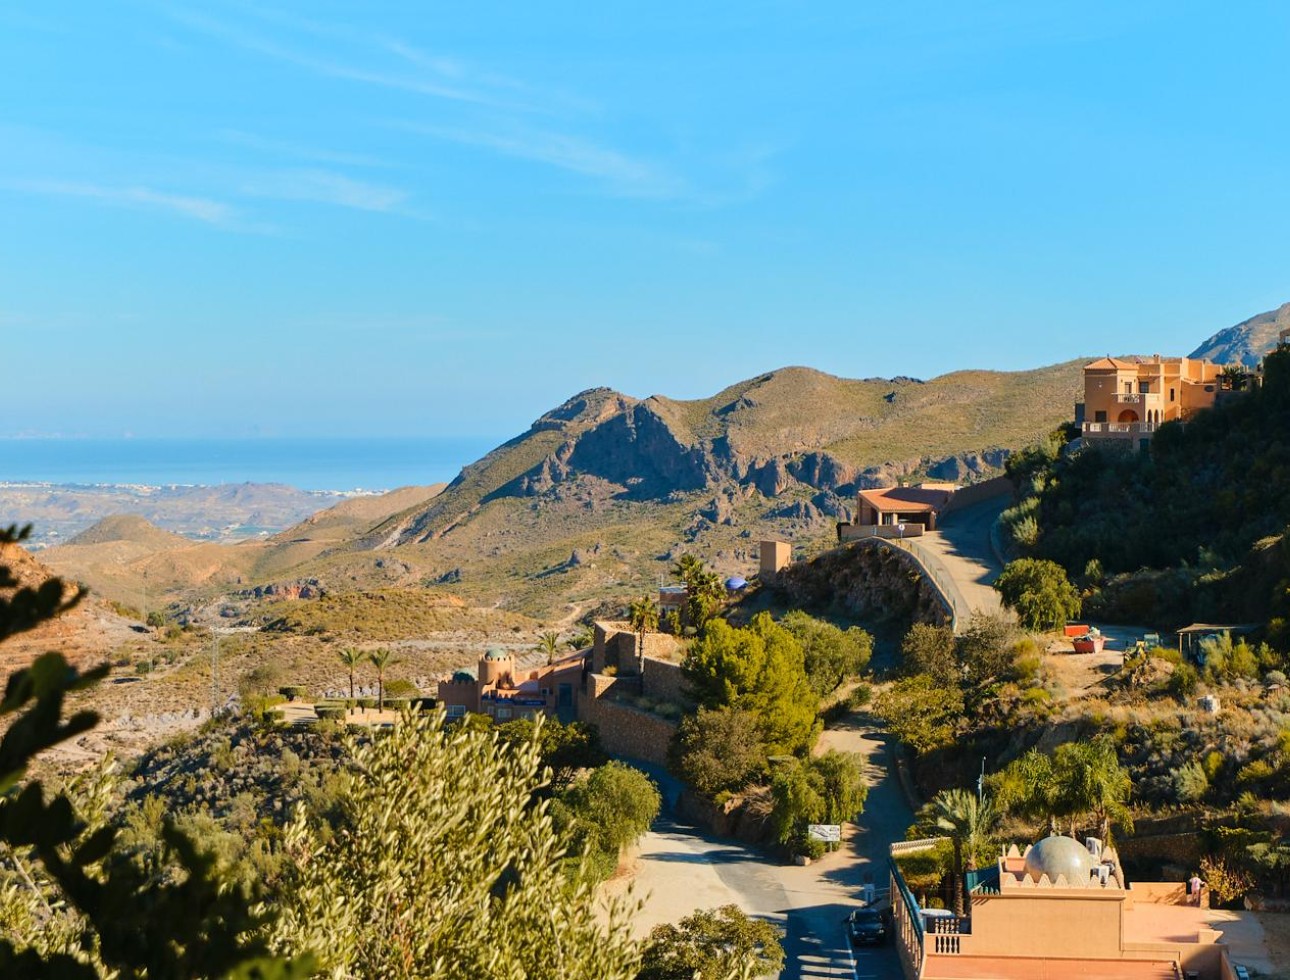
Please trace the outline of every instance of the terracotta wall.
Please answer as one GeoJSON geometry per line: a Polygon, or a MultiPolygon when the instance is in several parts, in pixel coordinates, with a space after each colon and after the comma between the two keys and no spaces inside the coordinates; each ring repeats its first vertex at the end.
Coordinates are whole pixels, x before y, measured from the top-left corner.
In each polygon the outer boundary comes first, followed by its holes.
{"type": "Polygon", "coordinates": [[[967,486],[955,493],[949,500],[941,512],[942,516],[957,510],[973,506],[979,503],[1005,495],[1011,495],[1015,489],[1007,476],[999,476],[991,479],[967,486]]]}
{"type": "Polygon", "coordinates": [[[972,905],[972,935],[962,939],[962,954],[977,956],[1004,955],[1028,957],[1115,959],[1120,957],[1120,896],[1076,890],[1065,894],[1045,889],[1047,893],[1040,901],[1032,895],[974,897],[972,905]]]}

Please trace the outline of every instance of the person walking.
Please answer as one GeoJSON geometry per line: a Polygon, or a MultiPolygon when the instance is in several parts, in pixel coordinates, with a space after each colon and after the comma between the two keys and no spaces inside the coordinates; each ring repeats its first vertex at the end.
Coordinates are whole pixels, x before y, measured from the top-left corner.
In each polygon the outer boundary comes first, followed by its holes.
{"type": "Polygon", "coordinates": [[[1201,895],[1204,884],[1204,882],[1195,871],[1188,882],[1189,901],[1198,907],[1201,905],[1201,895]]]}

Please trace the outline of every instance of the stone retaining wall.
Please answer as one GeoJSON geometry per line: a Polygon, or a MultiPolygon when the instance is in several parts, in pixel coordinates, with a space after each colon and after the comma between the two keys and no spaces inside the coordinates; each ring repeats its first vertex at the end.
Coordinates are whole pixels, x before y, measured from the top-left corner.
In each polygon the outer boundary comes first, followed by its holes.
{"type": "Polygon", "coordinates": [[[676,728],[675,724],[652,714],[628,706],[613,699],[618,692],[641,694],[640,678],[621,678],[590,674],[578,700],[578,716],[581,721],[596,725],[604,748],[610,755],[620,755],[666,766],[668,748],[676,728]]]}
{"type": "Polygon", "coordinates": [[[870,539],[826,552],[810,562],[793,565],[781,572],[775,587],[784,593],[793,604],[802,608],[831,609],[861,619],[878,619],[946,625],[950,623],[950,614],[935,587],[926,580],[921,567],[912,556],[883,542],[870,539]]]}

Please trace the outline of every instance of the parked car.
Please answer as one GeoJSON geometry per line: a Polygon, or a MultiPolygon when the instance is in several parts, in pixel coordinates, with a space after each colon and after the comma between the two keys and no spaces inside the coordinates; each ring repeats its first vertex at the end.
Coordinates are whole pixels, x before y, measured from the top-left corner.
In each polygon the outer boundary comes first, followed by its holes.
{"type": "Polygon", "coordinates": [[[852,910],[845,920],[850,941],[855,946],[870,944],[876,945],[885,944],[891,933],[891,916],[889,910],[879,910],[867,907],[852,910]]]}

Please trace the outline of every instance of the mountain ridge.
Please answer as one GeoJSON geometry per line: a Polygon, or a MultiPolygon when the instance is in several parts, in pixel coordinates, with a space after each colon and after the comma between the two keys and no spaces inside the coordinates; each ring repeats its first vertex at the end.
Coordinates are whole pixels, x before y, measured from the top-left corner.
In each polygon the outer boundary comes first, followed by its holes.
{"type": "Polygon", "coordinates": [[[1023,372],[959,371],[925,381],[909,377],[855,380],[797,366],[762,373],[729,386],[705,399],[681,400],[655,394],[641,400],[606,387],[585,389],[538,418],[528,430],[471,464],[430,504],[391,517],[366,537],[366,546],[376,548],[428,542],[442,537],[490,504],[505,499],[542,499],[580,490],[603,498],[660,503],[700,492],[737,489],[776,499],[795,487],[829,495],[828,507],[866,487],[888,485],[922,470],[940,478],[970,480],[997,472],[1010,449],[1020,448],[1068,419],[1079,394],[1084,358],[1023,372]]]}
{"type": "Polygon", "coordinates": [[[1189,356],[1195,358],[1201,358],[1222,364],[1239,364],[1249,368],[1257,366],[1264,356],[1278,345],[1280,331],[1290,327],[1290,302],[1273,310],[1258,314],[1213,335],[1195,349],[1189,356]]]}

